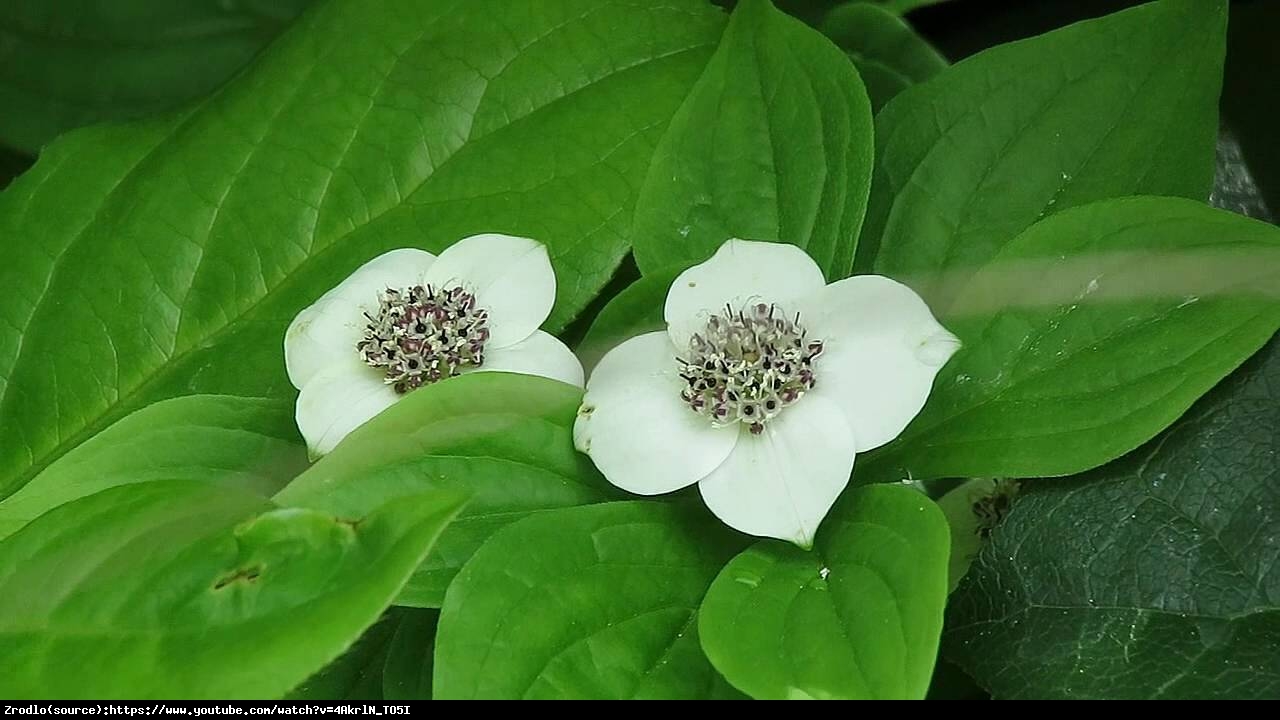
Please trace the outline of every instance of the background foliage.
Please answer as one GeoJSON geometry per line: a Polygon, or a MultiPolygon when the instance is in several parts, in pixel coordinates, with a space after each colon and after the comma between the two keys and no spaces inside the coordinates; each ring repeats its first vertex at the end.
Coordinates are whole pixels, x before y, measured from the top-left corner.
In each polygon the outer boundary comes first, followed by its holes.
{"type": "Polygon", "coordinates": [[[1230,5],[1204,0],[1171,0],[1062,30],[1137,2],[825,1],[741,2],[731,17],[701,0],[518,1],[290,2],[9,2],[0,14],[0,188],[0,206],[0,638],[0,693],[10,696],[573,697],[1054,697],[1274,697],[1280,690],[1276,513],[1276,342],[1235,370],[1277,327],[1275,227],[1204,207],[1204,201],[1263,218],[1280,202],[1273,123],[1258,99],[1280,62],[1266,29],[1280,8],[1263,0],[1230,5]],[[621,338],[661,327],[661,302],[672,278],[730,234],[791,241],[812,252],[830,279],[873,269],[912,283],[965,342],[919,420],[896,442],[857,462],[857,482],[1021,478],[1013,509],[975,518],[971,502],[946,503],[955,531],[922,493],[894,484],[855,488],[831,514],[812,553],[727,532],[687,496],[627,502],[570,445],[577,390],[529,378],[478,375],[413,394],[309,469],[293,425],[278,341],[292,315],[369,256],[406,242],[438,250],[462,235],[489,229],[532,235],[548,243],[561,284],[549,328],[576,342],[588,367],[621,338]],[[957,538],[973,568],[947,600],[949,535],[957,538]]]}

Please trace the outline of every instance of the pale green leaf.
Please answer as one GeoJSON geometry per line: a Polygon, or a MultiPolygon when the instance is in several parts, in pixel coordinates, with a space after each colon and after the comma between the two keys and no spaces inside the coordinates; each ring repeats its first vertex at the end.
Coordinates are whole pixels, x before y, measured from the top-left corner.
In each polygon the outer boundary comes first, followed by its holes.
{"type": "Polygon", "coordinates": [[[156,403],[130,415],[63,456],[15,494],[0,502],[0,538],[7,536],[41,514],[67,502],[119,485],[154,480],[194,480],[266,495],[274,493],[306,466],[306,454],[294,425],[292,405],[284,401],[220,396],[190,396],[156,403]]]}
{"type": "Polygon", "coordinates": [[[459,494],[445,491],[393,503],[363,517],[336,517],[313,511],[275,508],[262,497],[204,483],[169,481],[121,485],[50,511],[0,544],[0,695],[11,698],[98,699],[120,698],[265,699],[281,696],[338,656],[381,614],[461,504],[459,494]]]}

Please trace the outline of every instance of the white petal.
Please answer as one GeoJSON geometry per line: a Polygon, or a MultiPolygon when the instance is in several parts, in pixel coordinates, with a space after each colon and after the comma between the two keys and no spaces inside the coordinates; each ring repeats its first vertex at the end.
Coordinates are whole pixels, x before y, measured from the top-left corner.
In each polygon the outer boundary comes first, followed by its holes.
{"type": "Polygon", "coordinates": [[[555,302],[556,280],[546,247],[535,240],[498,234],[483,234],[465,238],[442,252],[427,274],[427,281],[434,286],[446,288],[461,285],[476,295],[477,305],[490,311],[488,348],[499,348],[515,344],[529,337],[546,320],[555,302]]]}
{"type": "Polygon", "coordinates": [[[836,402],[844,412],[858,444],[858,453],[877,447],[897,437],[923,407],[938,371],[960,347],[960,341],[938,323],[923,300],[907,286],[882,276],[854,276],[826,287],[807,303],[810,315],[801,318],[812,337],[825,340],[824,352],[815,362],[816,386],[811,392],[836,402]]]}
{"type": "Polygon", "coordinates": [[[716,428],[688,407],[679,397],[685,383],[678,375],[674,352],[666,333],[661,331],[634,337],[607,353],[592,373],[574,428],[575,443],[579,450],[588,454],[602,474],[613,484],[631,493],[654,496],[683,488],[710,474],[730,453],[739,435],[736,427],[716,428]]]}
{"type": "Polygon", "coordinates": [[[698,484],[701,494],[710,510],[729,526],[748,534],[790,541],[804,548],[810,547],[819,524],[849,481],[855,457],[854,438],[839,408],[823,399],[806,395],[769,422],[759,436],[744,431],[728,460],[698,484]]]}
{"type": "Polygon", "coordinates": [[[536,330],[533,335],[516,344],[486,352],[483,366],[476,371],[499,371],[542,376],[580,387],[584,385],[584,372],[581,363],[571,350],[553,335],[536,330]]]}
{"type": "Polygon", "coordinates": [[[298,314],[286,331],[284,345],[286,368],[292,384],[300,389],[325,366],[346,355],[356,356],[355,348],[368,321],[362,313],[378,308],[379,293],[388,288],[404,288],[423,282],[428,269],[436,258],[430,253],[419,249],[405,248],[390,251],[369,261],[356,270],[345,280],[298,314]]]}
{"type": "Polygon", "coordinates": [[[351,360],[332,364],[318,373],[304,386],[299,395],[296,408],[296,421],[313,459],[326,454],[351,432],[393,404],[401,397],[388,385],[383,382],[384,374],[359,362],[353,352],[351,360]]]}
{"type": "Polygon", "coordinates": [[[685,271],[675,279],[667,295],[664,313],[672,341],[678,349],[686,349],[691,336],[704,328],[710,316],[720,313],[728,303],[736,312],[749,302],[778,303],[786,312],[800,298],[812,295],[825,285],[823,274],[815,262],[800,248],[787,244],[730,239],[710,259],[685,271]]]}

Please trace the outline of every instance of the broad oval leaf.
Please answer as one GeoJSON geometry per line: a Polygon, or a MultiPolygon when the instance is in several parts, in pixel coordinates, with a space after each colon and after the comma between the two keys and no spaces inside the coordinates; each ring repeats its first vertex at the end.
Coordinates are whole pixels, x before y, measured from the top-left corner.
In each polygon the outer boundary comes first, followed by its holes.
{"type": "Polygon", "coordinates": [[[266,495],[276,492],[307,465],[306,453],[294,425],[292,404],[285,401],[221,396],[189,396],[155,403],[121,420],[57,460],[16,493],[0,502],[0,538],[6,537],[45,512],[66,503],[118,485],[156,480],[194,480],[266,495]]]}
{"type": "Polygon", "coordinates": [[[437,251],[473,232],[507,231],[547,242],[561,282],[548,329],[560,329],[603,285],[629,247],[630,212],[659,136],[704,65],[723,27],[723,13],[698,0],[477,0],[469,2],[332,0],[306,15],[247,72],[183,117],[70,134],[0,197],[0,286],[0,438],[0,494],[10,494],[58,457],[132,410],[159,399],[195,393],[293,398],[280,355],[284,329],[296,313],[366,260],[393,247],[415,246],[437,251]]]}
{"type": "Polygon", "coordinates": [[[696,618],[698,603],[720,567],[742,547],[743,540],[697,510],[668,503],[624,502],[545,512],[520,521],[492,537],[465,566],[445,597],[437,640],[434,687],[438,699],[487,698],[703,698],[723,695],[727,690],[698,647],[696,618]]]}
{"type": "Polygon", "coordinates": [[[726,240],[733,237],[790,242],[807,250],[831,280],[847,276],[866,207],[872,163],[872,125],[870,103],[855,69],[844,55],[817,32],[774,9],[768,0],[745,0],[739,4],[715,54],[672,121],[657,150],[635,208],[634,249],[637,265],[646,273],[682,264],[686,267],[709,257],[726,240]]]}
{"type": "Polygon", "coordinates": [[[439,607],[450,581],[472,554],[494,531],[535,511],[601,502],[621,497],[595,470],[588,459],[574,450],[571,429],[583,395],[579,388],[539,377],[488,372],[471,374],[417,390],[352,434],[331,453],[281,491],[275,499],[279,504],[311,508],[343,516],[358,516],[389,501],[440,488],[458,488],[468,493],[472,499],[444,534],[396,602],[403,605],[439,607]]]}
{"type": "Polygon", "coordinates": [[[758,699],[922,699],[928,689],[934,666],[946,600],[949,534],[945,518],[930,499],[913,489],[894,485],[877,485],[852,489],[820,528],[813,552],[775,541],[762,541],[733,559],[715,579],[699,611],[699,629],[707,656],[731,684],[758,699]]]}
{"type": "Polygon", "coordinates": [[[898,15],[877,4],[861,1],[838,6],[826,15],[818,28],[850,55],[865,85],[874,111],[879,112],[889,100],[910,86],[928,80],[948,66],[946,59],[898,15]]]}
{"type": "Polygon", "coordinates": [[[1169,195],[1204,200],[1212,184],[1225,41],[1226,3],[1219,0],[1172,0],[1157,2],[984,51],[899,94],[876,118],[876,173],[857,268],[907,280],[938,309],[949,297],[932,284],[937,273],[979,265],[1039,218],[1092,201],[1132,195],[1169,195]]]}
{"type": "Polygon", "coordinates": [[[1280,695],[1280,468],[1280,342],[1275,342],[1205,398],[1175,426],[1142,450],[1084,476],[1024,483],[1024,494],[979,556],[948,609],[944,652],[999,698],[1052,698],[1273,699],[1280,695]]]}
{"type": "Polygon", "coordinates": [[[289,24],[313,0],[253,0],[230,3],[222,0],[114,0],[105,3],[82,0],[52,0],[43,2],[7,2],[0,6],[0,108],[0,142],[34,154],[41,146],[67,130],[99,122],[140,117],[167,110],[205,95],[226,81],[289,24]]]}
{"type": "Polygon", "coordinates": [[[877,479],[961,477],[1034,477],[1082,472],[1118,457],[1155,436],[1270,338],[1280,323],[1280,228],[1187,200],[1163,198],[1132,198],[1097,203],[1060,213],[1034,225],[981,267],[962,271],[955,280],[955,299],[942,320],[965,344],[940,373],[926,407],[898,440],[859,461],[863,477],[877,479]]]}
{"type": "Polygon", "coordinates": [[[68,504],[38,519],[0,544],[0,695],[13,698],[175,698],[214,699],[279,697],[340,654],[380,615],[462,502],[455,492],[427,494],[390,504],[362,518],[340,518],[313,511],[274,508],[259,496],[201,483],[170,481],[123,485],[68,504]]]}

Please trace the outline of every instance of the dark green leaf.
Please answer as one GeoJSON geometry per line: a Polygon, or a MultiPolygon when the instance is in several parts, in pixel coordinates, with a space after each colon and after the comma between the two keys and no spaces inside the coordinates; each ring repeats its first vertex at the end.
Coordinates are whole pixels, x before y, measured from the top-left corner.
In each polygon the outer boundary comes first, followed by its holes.
{"type": "Polygon", "coordinates": [[[1272,341],[1269,348],[1217,388],[1157,441],[1117,462],[1081,477],[1023,483],[1026,493],[980,555],[949,608],[946,653],[998,697],[1075,698],[1275,698],[1280,695],[1280,433],[1280,343],[1272,341]]]}
{"type": "Polygon", "coordinates": [[[435,669],[435,693],[439,699],[480,698],[699,698],[723,695],[723,684],[699,649],[696,630],[697,605],[719,569],[744,543],[703,511],[668,503],[627,502],[551,511],[530,516],[495,535],[473,557],[450,588],[441,613],[435,669]]]}
{"type": "Polygon", "coordinates": [[[32,153],[66,130],[108,120],[121,120],[153,114],[205,96],[231,77],[307,7],[312,0],[140,0],[43,0],[0,4],[0,122],[0,143],[32,153]]]}
{"type": "Polygon", "coordinates": [[[312,700],[331,701],[354,700],[383,700],[382,690],[383,672],[390,645],[400,623],[397,613],[407,609],[393,608],[367,630],[345,653],[289,693],[285,698],[291,700],[312,700]]]}
{"type": "Polygon", "coordinates": [[[900,17],[879,5],[868,2],[851,2],[833,9],[824,19],[819,29],[850,55],[865,85],[874,111],[878,112],[888,101],[908,87],[927,80],[948,66],[946,59],[900,17]]]}
{"type": "Polygon", "coordinates": [[[673,281],[685,268],[681,267],[650,273],[630,285],[612,299],[601,311],[576,349],[577,353],[588,373],[608,351],[630,338],[653,331],[665,330],[664,308],[668,292],[673,281]]]}
{"type": "Polygon", "coordinates": [[[156,480],[195,480],[270,496],[306,466],[306,454],[294,425],[292,405],[284,401],[218,396],[190,396],[157,403],[126,417],[56,461],[18,492],[0,502],[0,538],[5,537],[43,513],[68,502],[118,485],[156,480]]]}
{"type": "Polygon", "coordinates": [[[815,31],[774,9],[768,0],[746,0],[738,5],[719,47],[660,142],[637,203],[633,236],[636,260],[643,273],[703,261],[731,237],[791,242],[807,250],[831,280],[847,276],[865,210],[872,163],[872,126],[870,105],[858,74],[843,54],[815,31]]]}
{"type": "Polygon", "coordinates": [[[437,251],[476,231],[505,231],[546,241],[560,279],[557,304],[546,326],[554,332],[575,316],[605,283],[630,245],[630,213],[659,136],[705,65],[724,24],[722,13],[699,0],[472,0],[468,2],[331,0],[309,13],[266,51],[261,61],[188,116],[72,133],[53,145],[37,165],[0,196],[0,399],[0,496],[11,493],[57,458],[131,411],[163,398],[196,393],[293,398],[280,353],[284,330],[294,315],[364,262],[390,248],[415,246],[437,251]]]}
{"type": "Polygon", "coordinates": [[[169,481],[119,486],[59,507],[0,543],[0,693],[8,698],[187,698],[218,699],[279,697],[339,655],[382,613],[462,503],[458,494],[447,491],[400,500],[356,520],[296,509],[275,509],[262,497],[204,483],[169,481]]]}
{"type": "Polygon", "coordinates": [[[858,268],[910,281],[936,307],[949,297],[934,285],[937,273],[981,265],[1024,229],[1045,215],[1097,200],[1143,194],[1206,198],[1212,183],[1227,6],[1220,0],[1164,0],[982,52],[901,93],[876,117],[877,166],[865,231],[859,245],[858,268]]]}
{"type": "Polygon", "coordinates": [[[438,617],[437,611],[408,608],[397,608],[401,619],[389,646],[382,678],[383,697],[390,701],[411,700],[429,700],[432,696],[432,683],[434,646],[438,617]]]}
{"type": "Polygon", "coordinates": [[[778,541],[763,541],[733,559],[714,581],[699,612],[699,629],[707,656],[730,683],[758,699],[923,699],[932,676],[947,591],[948,529],[940,510],[920,492],[902,486],[876,485],[852,489],[825,521],[812,552],[778,541]]]}
{"type": "Polygon", "coordinates": [[[1166,198],[1131,198],[1100,202],[1054,215],[1031,227],[979,268],[955,278],[955,298],[942,322],[965,343],[938,376],[927,406],[897,441],[860,460],[860,472],[872,479],[960,477],[1033,477],[1070,474],[1093,468],[1132,450],[1167,427],[1195,401],[1268,340],[1280,324],[1280,228],[1186,200],[1166,198]]]}
{"type": "Polygon", "coordinates": [[[439,488],[463,488],[472,498],[396,601],[400,604],[438,608],[455,573],[494,531],[535,511],[607,501],[620,495],[599,476],[588,459],[573,448],[572,427],[583,394],[580,389],[544,378],[499,373],[476,373],[419,389],[350,435],[332,452],[278,494],[276,501],[284,505],[312,508],[343,516],[357,516],[390,501],[439,488]]]}

